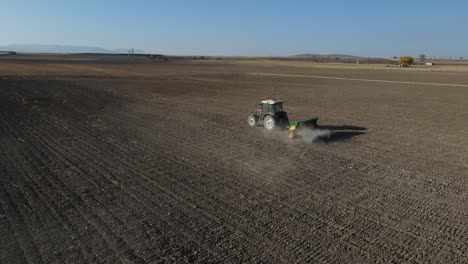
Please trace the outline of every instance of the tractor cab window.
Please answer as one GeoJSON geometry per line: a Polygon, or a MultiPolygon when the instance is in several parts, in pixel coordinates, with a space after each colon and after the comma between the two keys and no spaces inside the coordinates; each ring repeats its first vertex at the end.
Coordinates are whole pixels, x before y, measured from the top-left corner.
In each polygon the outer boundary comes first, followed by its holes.
{"type": "Polygon", "coordinates": [[[282,103],[278,103],[271,106],[273,107],[272,112],[277,112],[275,113],[279,112],[283,112],[283,110],[282,103]]]}
{"type": "Polygon", "coordinates": [[[264,113],[269,112],[270,112],[269,106],[271,105],[265,103],[263,104],[262,105],[262,112],[266,112],[264,113]]]}

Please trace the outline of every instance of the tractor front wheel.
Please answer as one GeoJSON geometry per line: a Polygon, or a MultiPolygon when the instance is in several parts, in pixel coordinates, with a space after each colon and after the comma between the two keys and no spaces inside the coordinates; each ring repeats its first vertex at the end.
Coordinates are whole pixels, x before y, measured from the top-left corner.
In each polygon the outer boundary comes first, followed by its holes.
{"type": "Polygon", "coordinates": [[[255,114],[251,114],[250,116],[249,114],[247,121],[250,127],[255,127],[257,125],[257,121],[255,116],[253,115],[255,114]]]}
{"type": "Polygon", "coordinates": [[[269,115],[265,117],[263,123],[265,129],[269,131],[273,130],[275,128],[276,124],[275,119],[269,115]]]}

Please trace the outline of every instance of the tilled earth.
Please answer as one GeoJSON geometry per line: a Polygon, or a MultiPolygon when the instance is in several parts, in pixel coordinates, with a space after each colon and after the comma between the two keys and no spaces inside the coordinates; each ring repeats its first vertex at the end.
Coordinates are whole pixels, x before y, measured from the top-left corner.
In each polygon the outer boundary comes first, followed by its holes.
{"type": "Polygon", "coordinates": [[[437,85],[404,84],[309,78],[250,75],[251,71],[404,81],[468,84],[468,76],[454,73],[308,68],[255,66],[225,61],[198,62],[190,61],[158,62],[134,61],[128,62],[13,60],[0,63],[0,263],[159,262],[325,262],[374,263],[379,262],[468,263],[468,88],[437,85]],[[320,131],[303,132],[304,137],[289,141],[286,131],[266,132],[261,128],[249,128],[245,119],[258,101],[269,98],[283,99],[291,120],[314,116],[319,116],[320,131]],[[332,135],[316,143],[308,142],[307,134],[324,132],[332,135]]]}

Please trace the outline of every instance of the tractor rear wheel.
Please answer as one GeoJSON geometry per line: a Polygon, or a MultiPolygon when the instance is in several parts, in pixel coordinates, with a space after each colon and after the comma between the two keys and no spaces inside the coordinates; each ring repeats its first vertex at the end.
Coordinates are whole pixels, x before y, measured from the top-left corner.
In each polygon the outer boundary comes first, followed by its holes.
{"type": "Polygon", "coordinates": [[[255,116],[253,115],[255,114],[250,114],[248,117],[247,121],[250,127],[255,127],[257,125],[257,121],[255,116]]]}
{"type": "Polygon", "coordinates": [[[271,116],[269,115],[265,117],[263,123],[265,129],[269,131],[273,130],[275,128],[276,124],[275,119],[271,116]]]}

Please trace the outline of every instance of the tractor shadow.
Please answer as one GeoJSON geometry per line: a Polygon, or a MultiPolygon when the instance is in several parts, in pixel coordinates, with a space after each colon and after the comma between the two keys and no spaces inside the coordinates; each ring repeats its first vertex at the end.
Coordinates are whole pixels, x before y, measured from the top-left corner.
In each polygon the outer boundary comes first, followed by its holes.
{"type": "Polygon", "coordinates": [[[366,134],[367,128],[358,126],[342,125],[343,126],[325,125],[320,125],[313,131],[318,131],[321,133],[317,133],[313,138],[308,138],[309,141],[316,143],[324,143],[328,144],[338,142],[346,141],[350,140],[355,137],[366,134]]]}
{"type": "Polygon", "coordinates": [[[325,143],[331,143],[348,140],[356,136],[367,134],[365,132],[355,131],[332,131],[332,133],[328,136],[321,136],[320,135],[319,140],[325,143]]]}
{"type": "Polygon", "coordinates": [[[367,130],[367,128],[358,126],[343,125],[341,126],[325,125],[321,125],[317,128],[325,130],[340,131],[344,130],[349,131],[363,131],[367,130]]]}

